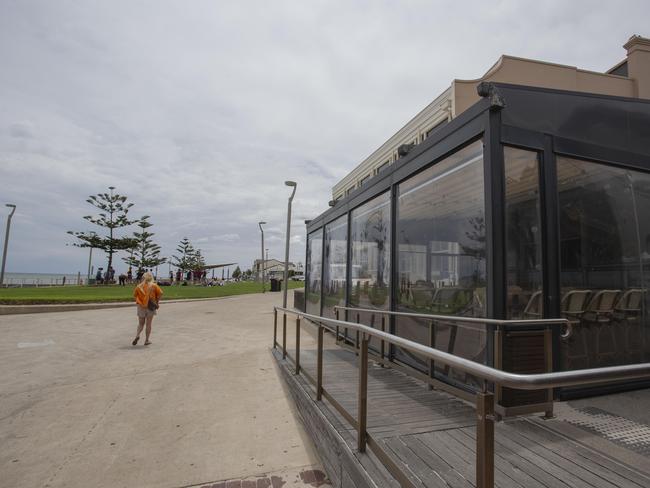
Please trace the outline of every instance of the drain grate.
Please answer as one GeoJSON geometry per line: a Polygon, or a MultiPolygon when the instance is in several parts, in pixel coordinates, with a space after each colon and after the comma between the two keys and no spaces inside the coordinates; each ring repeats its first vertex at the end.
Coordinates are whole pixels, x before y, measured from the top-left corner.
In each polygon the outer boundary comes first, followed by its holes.
{"type": "Polygon", "coordinates": [[[560,418],[569,423],[601,436],[615,443],[642,455],[650,456],[650,427],[612,414],[600,409],[593,407],[585,407],[580,409],[571,409],[562,413],[560,418]]]}

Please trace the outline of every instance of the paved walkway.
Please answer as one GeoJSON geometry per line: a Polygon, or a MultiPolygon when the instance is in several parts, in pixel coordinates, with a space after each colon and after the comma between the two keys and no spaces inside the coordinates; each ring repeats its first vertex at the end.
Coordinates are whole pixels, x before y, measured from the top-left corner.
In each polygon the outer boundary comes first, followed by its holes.
{"type": "Polygon", "coordinates": [[[130,308],[5,316],[0,317],[0,485],[14,487],[143,487],[226,486],[225,480],[248,479],[244,486],[320,484],[319,463],[311,442],[299,426],[268,348],[272,340],[272,305],[280,303],[281,294],[245,295],[214,301],[164,304],[155,322],[151,346],[130,346],[135,329],[135,310],[130,308]]]}

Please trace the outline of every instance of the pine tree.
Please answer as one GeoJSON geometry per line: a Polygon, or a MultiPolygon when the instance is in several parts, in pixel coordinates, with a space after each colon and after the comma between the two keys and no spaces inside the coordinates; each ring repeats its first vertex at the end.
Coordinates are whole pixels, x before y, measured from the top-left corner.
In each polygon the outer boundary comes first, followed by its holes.
{"type": "Polygon", "coordinates": [[[159,245],[155,244],[152,239],[155,234],[146,230],[153,225],[148,220],[150,216],[144,216],[136,223],[142,232],[134,232],[133,239],[135,246],[133,247],[131,256],[122,259],[130,266],[134,267],[141,271],[148,269],[154,268],[166,262],[166,259],[160,257],[160,253],[161,249],[159,245]]]}
{"type": "Polygon", "coordinates": [[[87,215],[82,218],[100,227],[107,229],[107,235],[102,236],[92,232],[68,231],[68,234],[73,235],[81,242],[73,244],[79,247],[91,247],[101,249],[107,254],[108,260],[106,272],[112,267],[113,255],[121,250],[129,249],[134,243],[130,237],[120,237],[115,235],[117,229],[131,225],[134,221],[128,220],[128,212],[134,203],[125,204],[128,197],[114,193],[115,187],[109,187],[110,193],[101,193],[89,196],[86,202],[92,205],[100,211],[98,216],[87,215]]]}
{"type": "Polygon", "coordinates": [[[237,266],[234,271],[233,270],[232,276],[234,279],[238,279],[241,277],[242,273],[242,272],[239,266],[237,266]]]}
{"type": "Polygon", "coordinates": [[[186,236],[180,242],[176,250],[178,254],[173,256],[172,265],[180,269],[183,274],[187,271],[193,270],[193,268],[196,251],[186,236]]]}

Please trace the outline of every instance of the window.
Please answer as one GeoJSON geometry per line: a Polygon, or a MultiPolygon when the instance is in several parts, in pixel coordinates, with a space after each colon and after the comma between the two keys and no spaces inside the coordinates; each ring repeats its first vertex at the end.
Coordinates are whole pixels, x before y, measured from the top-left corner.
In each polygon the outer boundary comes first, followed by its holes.
{"type": "Polygon", "coordinates": [[[543,317],[542,275],[542,264],[538,158],[536,152],[523,150],[505,146],[504,151],[505,177],[507,288],[507,318],[515,318],[534,319],[543,317]]]}
{"type": "Polygon", "coordinates": [[[650,354],[647,283],[650,272],[650,174],[565,157],[557,157],[557,168],[560,220],[561,314],[574,324],[573,333],[569,340],[562,342],[561,358],[563,369],[579,369],[648,361],[650,354]]]}
{"type": "Polygon", "coordinates": [[[306,273],[307,277],[306,304],[306,312],[312,314],[317,315],[321,315],[321,291],[322,261],[322,245],[323,231],[320,229],[308,235],[307,244],[307,252],[306,273]]]}
{"type": "Polygon", "coordinates": [[[446,125],[448,121],[447,120],[443,120],[443,121],[439,123],[427,130],[425,134],[424,139],[428,138],[433,132],[439,129],[445,125],[446,125]]]}
{"type": "Polygon", "coordinates": [[[323,316],[334,317],[334,307],[337,305],[345,305],[347,282],[346,278],[347,264],[347,215],[345,215],[330,223],[325,226],[324,249],[323,282],[323,316]]]}
{"type": "Polygon", "coordinates": [[[358,186],[360,187],[366,182],[370,179],[370,175],[368,175],[359,180],[358,186]]]}
{"type": "MultiPolygon", "coordinates": [[[[398,279],[397,307],[399,311],[481,317],[485,316],[486,276],[485,224],[482,144],[479,140],[398,185],[397,207],[398,279]]],[[[485,358],[485,333],[481,330],[473,330],[440,325],[435,330],[435,347],[481,363],[485,358]]],[[[429,323],[418,319],[400,317],[396,322],[396,333],[405,338],[429,345],[429,323]]],[[[416,367],[426,369],[426,363],[423,359],[406,351],[397,350],[397,358],[416,367]]],[[[436,374],[443,375],[445,370],[439,370],[436,374]]]]}
{"type": "Polygon", "coordinates": [[[376,171],[378,173],[380,172],[390,164],[390,159],[379,166],[376,171]]]}

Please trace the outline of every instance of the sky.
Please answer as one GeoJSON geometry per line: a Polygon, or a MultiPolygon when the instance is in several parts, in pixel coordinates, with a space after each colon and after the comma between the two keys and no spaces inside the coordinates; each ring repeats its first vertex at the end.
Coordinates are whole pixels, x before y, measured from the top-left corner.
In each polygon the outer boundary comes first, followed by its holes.
{"type": "MultiPolygon", "coordinates": [[[[130,217],[148,216],[163,256],[171,256],[184,236],[201,250],[209,263],[237,262],[245,270],[261,253],[258,221],[265,220],[265,243],[270,257],[283,259],[289,179],[298,183],[292,214],[291,261],[305,263],[305,221],[327,210],[332,187],[456,79],[477,79],[504,54],[537,59],[603,72],[626,57],[622,46],[633,33],[650,37],[650,2],[644,1],[476,1],[322,1],[0,0],[0,202],[18,205],[12,220],[7,272],[85,273],[89,251],[72,246],[74,239],[65,232],[99,230],[81,218],[94,212],[85,199],[114,185],[133,205],[130,217]]],[[[1,240],[9,210],[0,206],[1,240]]],[[[105,265],[105,259],[95,256],[94,265],[105,265]]],[[[118,257],[117,272],[127,269],[118,257]]],[[[120,230],[125,236],[137,228],[120,230]]]]}

